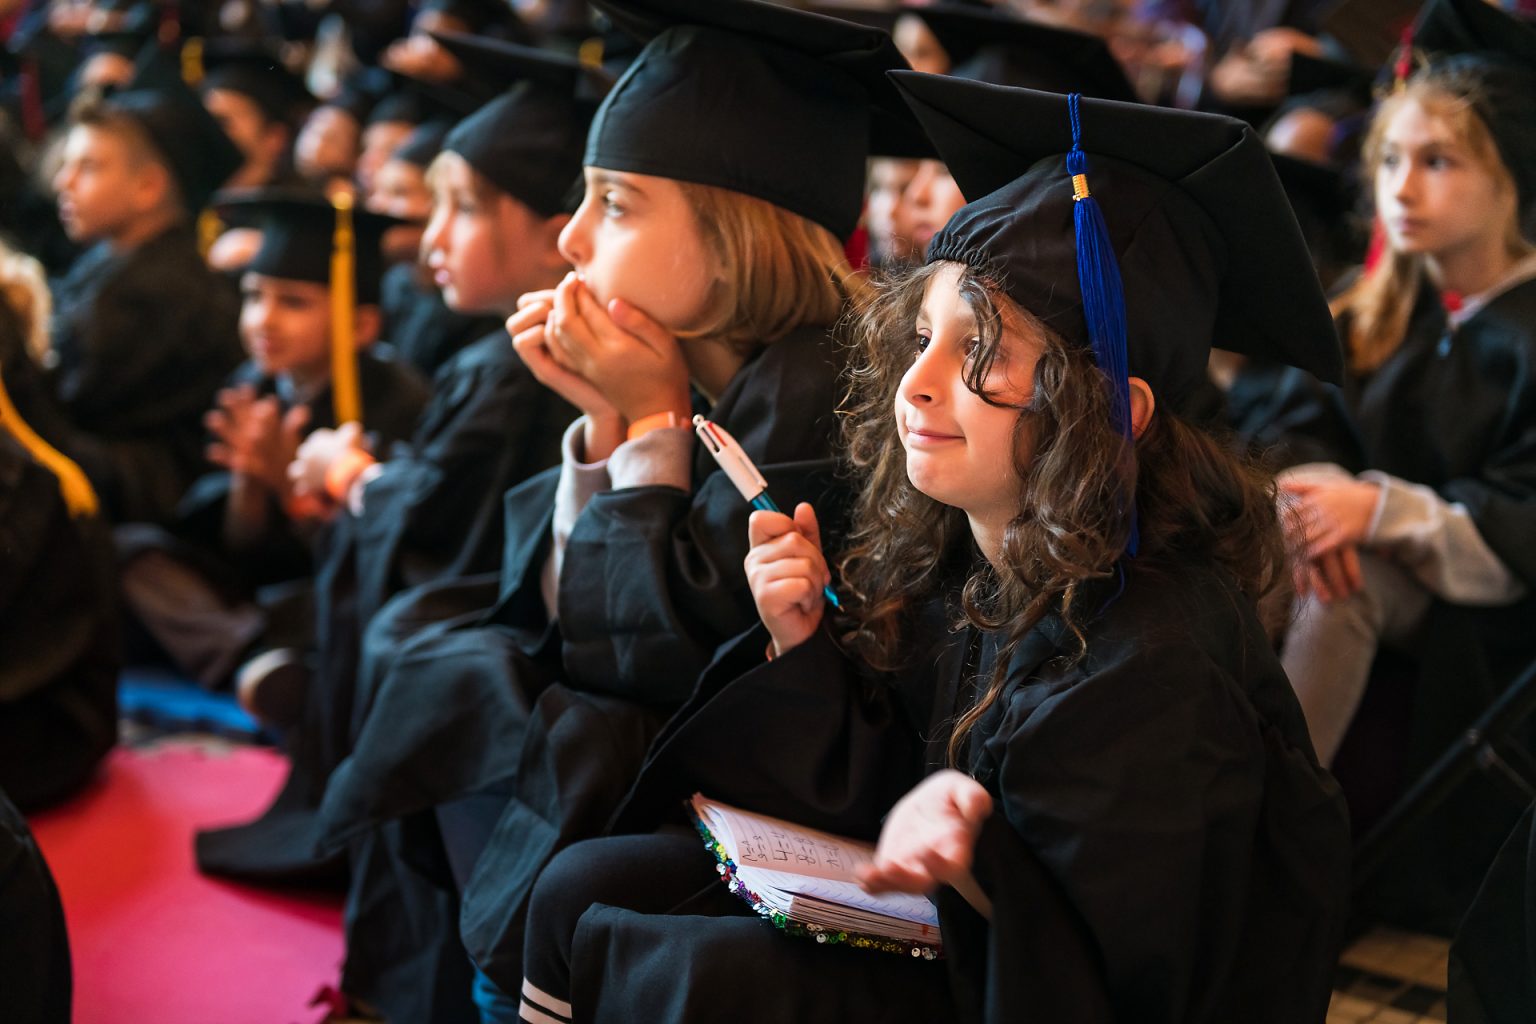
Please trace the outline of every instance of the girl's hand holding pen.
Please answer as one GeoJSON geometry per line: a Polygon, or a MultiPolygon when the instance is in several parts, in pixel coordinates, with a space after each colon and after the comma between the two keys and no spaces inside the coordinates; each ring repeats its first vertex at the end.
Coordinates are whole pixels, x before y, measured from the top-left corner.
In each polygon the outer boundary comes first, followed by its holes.
{"type": "Polygon", "coordinates": [[[796,507],[793,519],[781,512],[758,510],[749,517],[749,550],[744,563],[751,591],[760,617],[772,637],[775,657],[806,641],[820,625],[825,605],[824,588],[831,583],[831,574],[822,550],[817,519],[811,504],[802,502],[796,507]]]}

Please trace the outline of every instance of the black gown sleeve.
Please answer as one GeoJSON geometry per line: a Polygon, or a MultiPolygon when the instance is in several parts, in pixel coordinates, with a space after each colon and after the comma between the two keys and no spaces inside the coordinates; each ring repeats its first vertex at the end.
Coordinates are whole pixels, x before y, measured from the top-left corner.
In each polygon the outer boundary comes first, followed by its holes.
{"type": "MultiPolygon", "coordinates": [[[[674,705],[684,700],[719,645],[757,622],[743,567],[751,508],[701,446],[695,444],[692,494],[665,485],[615,489],[595,495],[580,515],[565,550],[558,601],[567,677],[572,686],[654,705],[674,705]]],[[[757,465],[781,508],[808,500],[824,511],[846,506],[836,480],[832,446],[839,371],[825,330],[795,333],[770,346],[736,378],[709,416],[730,431],[757,465]]],[[[837,529],[824,522],[824,540],[835,549],[837,529]]]]}
{"type": "Polygon", "coordinates": [[[68,937],[58,890],[40,849],[28,829],[25,821],[0,791],[0,990],[5,993],[6,1020],[15,1024],[57,1024],[71,1019],[72,983],[68,937]]]}
{"type": "Polygon", "coordinates": [[[882,818],[897,799],[921,777],[922,744],[889,683],[869,679],[824,630],[771,662],[764,659],[768,633],[759,625],[726,645],[700,679],[696,691],[653,743],[648,758],[609,830],[616,833],[644,832],[678,816],[678,809],[696,791],[723,802],[818,829],[868,839],[877,837],[882,818]]]}
{"type": "Polygon", "coordinates": [[[58,800],[83,785],[116,739],[116,684],[120,661],[115,577],[110,538],[98,518],[71,518],[60,494],[57,477],[31,459],[4,431],[0,431],[0,786],[27,810],[58,800]]]}
{"type": "Polygon", "coordinates": [[[511,350],[504,332],[497,332],[461,352],[438,377],[433,395],[409,444],[388,452],[381,475],[367,485],[362,513],[355,524],[358,587],[367,607],[378,607],[393,591],[449,575],[462,576],[494,570],[502,556],[502,495],[507,489],[557,462],[560,432],[575,412],[537,382],[511,350]]]}
{"type": "Polygon", "coordinates": [[[994,815],[977,848],[976,876],[994,906],[990,931],[944,922],[959,940],[949,954],[978,1020],[1016,1020],[1021,1007],[1082,1008],[1071,1019],[1157,1022],[1322,1021],[1341,932],[1349,831],[1338,789],[1316,764],[1283,675],[1266,649],[1256,623],[1225,620],[1225,634],[1205,635],[1224,624],[1208,604],[1173,606],[1197,626],[1188,631],[1170,625],[1170,612],[1126,594],[1114,628],[1088,640],[1088,653],[1075,663],[1058,657],[1030,667],[1013,662],[1004,698],[976,727],[974,772],[995,796],[994,815]],[[1060,942],[1064,955],[1039,971],[1023,964],[1060,942]]]}
{"type": "Polygon", "coordinates": [[[238,297],[202,263],[188,234],[177,228],[106,268],[109,275],[62,316],[69,336],[56,339],[63,360],[54,384],[72,429],[66,436],[50,439],[82,466],[114,521],[167,521],[191,477],[202,468],[203,415],[220,383],[239,361],[238,297]]]}

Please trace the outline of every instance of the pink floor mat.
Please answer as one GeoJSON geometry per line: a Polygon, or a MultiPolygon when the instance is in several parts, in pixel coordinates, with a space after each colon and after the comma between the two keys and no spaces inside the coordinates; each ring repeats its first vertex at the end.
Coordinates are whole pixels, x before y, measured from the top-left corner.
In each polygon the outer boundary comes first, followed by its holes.
{"type": "Polygon", "coordinates": [[[242,747],[209,752],[187,741],[173,741],[150,750],[115,750],[93,787],[63,807],[33,816],[29,821],[61,890],[70,935],[75,983],[74,1024],[313,1024],[325,1013],[308,1005],[319,989],[336,983],[342,952],[340,899],[276,892],[207,878],[197,873],[193,859],[193,831],[250,819],[270,801],[284,779],[285,761],[272,751],[242,747]]]}

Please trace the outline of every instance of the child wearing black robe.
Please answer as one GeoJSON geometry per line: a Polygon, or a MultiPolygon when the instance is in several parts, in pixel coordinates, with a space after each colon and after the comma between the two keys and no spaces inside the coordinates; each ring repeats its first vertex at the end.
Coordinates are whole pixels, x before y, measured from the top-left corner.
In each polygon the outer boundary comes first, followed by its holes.
{"type": "MultiPolygon", "coordinates": [[[[360,727],[353,750],[331,778],[322,808],[335,841],[378,833],[379,822],[425,823],[442,835],[453,882],[463,885],[514,787],[519,793],[497,830],[508,839],[501,855],[541,862],[556,846],[596,829],[626,786],[650,738],[720,643],[750,620],[749,598],[738,569],[748,505],[687,429],[688,414],[704,410],[736,434],[777,494],[820,497],[831,487],[830,421],[841,363],[831,331],[848,300],[847,267],[836,238],[857,220],[870,127],[870,87],[899,59],[885,34],[813,17],[840,59],[824,61],[809,47],[731,21],[753,5],[693,3],[677,30],[669,11],[636,10],[635,35],[668,35],[676,54],[659,40],[608,97],[587,140],[587,197],[560,243],[584,275],[527,298],[512,323],[520,354],[541,378],[589,414],[567,431],[563,469],[534,478],[507,495],[507,550],[499,580],[482,581],[475,596],[496,606],[407,636],[415,624],[403,612],[375,619],[365,643],[360,727]],[[749,143],[765,153],[810,130],[827,156],[815,168],[777,158],[744,165],[730,150],[749,143]],[[700,124],[688,114],[688,99],[714,91],[749,67],[760,82],[700,124]],[[630,253],[596,239],[609,225],[621,222],[650,248],[630,253]],[[742,115],[765,96],[775,104],[771,130],[742,115]],[[657,385],[647,351],[665,354],[665,385],[657,385]],[[602,332],[610,352],[596,356],[588,331],[602,332]],[[668,102],[666,81],[683,83],[668,102]],[[508,821],[536,821],[531,833],[508,821]],[[685,124],[690,146],[675,145],[685,124]]],[[[803,15],[761,7],[765,17],[798,23],[803,15]]],[[[500,918],[502,902],[484,904],[487,915],[500,918]]]]}
{"type": "Polygon", "coordinates": [[[44,858],[25,821],[0,790],[0,991],[4,992],[6,1020],[12,1024],[60,1024],[70,1019],[73,987],[68,937],[58,890],[44,858]]]}
{"type": "MultiPolygon", "coordinates": [[[[214,873],[273,879],[311,871],[316,865],[314,813],[329,772],[349,748],[354,722],[354,683],[363,627],[392,599],[437,582],[495,572],[503,556],[502,496],[508,489],[557,462],[559,438],[575,411],[531,376],[500,327],[452,356],[437,375],[432,400],[410,440],[374,460],[359,459],[329,431],[318,431],[300,448],[299,475],[321,481],[342,459],[351,459],[350,479],[336,479],[337,513],[322,544],[316,591],[316,655],[302,720],[288,738],[294,769],[273,807],[251,826],[201,835],[199,864],[214,873]]],[[[581,94],[590,76],[574,60],[465,37],[449,41],[459,48],[476,48],[484,79],[516,83],[513,89],[455,127],[444,140],[444,155],[436,160],[436,210],[424,238],[428,259],[440,267],[452,305],[467,311],[512,311],[519,294],[556,282],[567,267],[554,242],[567,220],[567,196],[580,171],[580,150],[594,105],[581,94]],[[509,233],[502,206],[520,219],[521,229],[509,233]]]]}
{"type": "Polygon", "coordinates": [[[66,798],[87,783],[117,737],[116,681],[120,665],[116,587],[110,534],[98,513],[96,498],[80,470],[40,440],[19,415],[11,394],[40,390],[39,372],[23,347],[24,322],[10,302],[0,299],[0,787],[28,812],[66,798]]]}
{"type": "Polygon", "coordinates": [[[339,215],[328,201],[308,193],[258,192],[223,204],[226,215],[255,217],[263,239],[242,280],[246,300],[241,323],[252,357],[232,377],[207,419],[215,437],[208,453],[218,467],[197,480],[182,499],[173,531],[135,526],[119,528],[124,593],[137,619],[178,666],[210,687],[224,684],[247,650],[261,638],[268,625],[268,614],[254,602],[257,587],[305,582],[312,573],[313,514],[292,491],[286,467],[306,431],[334,426],[341,410],[335,348],[342,345],[355,366],[357,394],[374,444],[382,449],[410,433],[430,393],[415,369],[368,351],[376,329],[380,237],[391,219],[350,210],[356,256],[355,308],[347,310],[361,345],[335,336],[336,304],[345,300],[340,285],[331,284],[333,223],[339,215]]]}
{"type": "Polygon", "coordinates": [[[627,833],[669,824],[691,791],[837,833],[880,839],[865,887],[936,894],[945,962],[785,938],[726,890],[698,839],[670,832],[592,840],[564,851],[537,880],[529,912],[522,997],[526,1020],[622,1020],[637,1006],[655,1020],[711,1020],[726,1012],[770,1020],[1322,1021],[1343,931],[1349,839],[1341,794],[1313,755],[1299,710],[1259,623],[1255,603],[1285,565],[1269,484],[1172,410],[1202,381],[1211,337],[1330,378],[1340,374],[1338,351],[1304,246],[1258,137],[1237,121],[897,72],[895,78],[971,200],[932,242],[927,266],[879,302],[864,323],[848,439],[864,488],[838,587],[851,613],[825,629],[821,586],[829,576],[810,509],[755,515],[747,570],[764,625],[727,647],[655,745],[612,830],[627,833]]]}
{"type": "MultiPolygon", "coordinates": [[[[1281,659],[1300,699],[1321,759],[1330,763],[1346,735],[1381,650],[1408,657],[1407,681],[1415,684],[1405,763],[1409,772],[1425,770],[1536,656],[1536,642],[1527,625],[1536,611],[1536,399],[1530,368],[1536,365],[1536,149],[1529,128],[1536,114],[1536,28],[1486,5],[1462,0],[1431,0],[1416,22],[1413,46],[1429,60],[1380,106],[1366,151],[1386,241],[1379,259],[1334,300],[1338,329],[1349,353],[1350,371],[1339,388],[1319,386],[1291,370],[1263,432],[1308,458],[1282,473],[1282,490],[1295,504],[1293,539],[1308,555],[1281,659]]],[[[1485,865],[1519,809],[1492,786],[1473,783],[1383,873],[1381,889],[1364,898],[1374,911],[1435,929],[1453,929],[1479,884],[1485,865]]],[[[1377,764],[1400,752],[1360,751],[1377,764]]]]}
{"type": "Polygon", "coordinates": [[[81,112],[66,145],[65,163],[55,180],[65,226],[75,240],[94,242],[56,286],[51,376],[61,415],[51,417],[26,409],[41,433],[83,467],[101,497],[106,516],[114,522],[166,522],[202,464],[202,416],[219,385],[239,361],[237,297],[203,264],[190,223],[214,190],[240,165],[240,153],[189,91],[169,86],[128,91],[81,112]]]}

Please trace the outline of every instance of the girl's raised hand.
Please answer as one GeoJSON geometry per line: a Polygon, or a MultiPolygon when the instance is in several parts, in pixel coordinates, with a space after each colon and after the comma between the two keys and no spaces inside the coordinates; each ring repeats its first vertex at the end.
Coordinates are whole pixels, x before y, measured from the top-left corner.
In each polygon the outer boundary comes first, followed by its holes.
{"type": "Polygon", "coordinates": [[[986,789],[966,774],[946,768],[929,776],[899,801],[887,817],[878,841],[874,863],[859,870],[859,883],[869,892],[895,891],[928,894],[946,883],[967,890],[976,839],[983,824],[992,812],[992,800],[986,789]]]}
{"type": "Polygon", "coordinates": [[[810,504],[802,502],[796,507],[793,519],[780,512],[757,510],[749,518],[749,541],[751,546],[745,560],[746,573],[759,616],[771,635],[776,657],[807,640],[819,626],[824,610],[823,588],[831,582],[831,574],[822,551],[816,514],[810,504]]]}
{"type": "Polygon", "coordinates": [[[553,309],[554,290],[526,294],[519,299],[519,310],[509,318],[506,324],[514,349],[536,379],[584,413],[588,419],[585,442],[586,461],[596,461],[605,457],[624,437],[626,423],[615,408],[597,387],[563,362],[549,340],[548,320],[553,309]]]}
{"type": "Polygon", "coordinates": [[[604,308],[581,280],[571,273],[556,289],[546,325],[547,342],[558,361],[593,384],[627,424],[657,413],[674,412],[685,423],[691,410],[688,369],[674,335],[631,304],[615,298],[604,308]]]}

